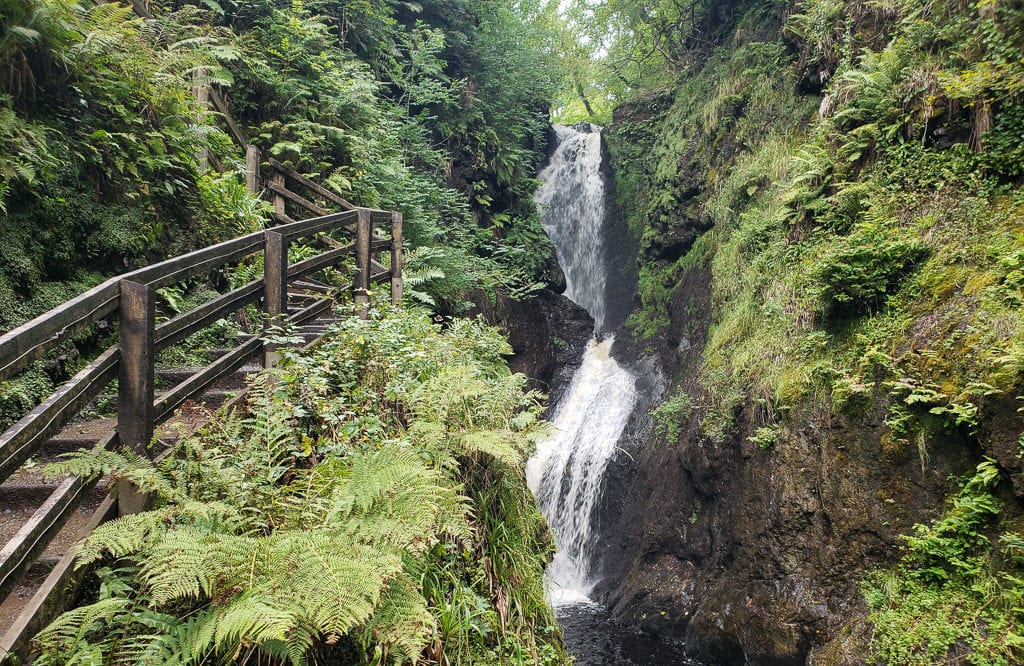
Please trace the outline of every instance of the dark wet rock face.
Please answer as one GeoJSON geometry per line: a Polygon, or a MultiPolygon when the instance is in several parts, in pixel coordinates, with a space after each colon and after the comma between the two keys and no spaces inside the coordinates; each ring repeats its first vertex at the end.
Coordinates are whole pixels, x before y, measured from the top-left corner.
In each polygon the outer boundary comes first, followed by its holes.
{"type": "MultiPolygon", "coordinates": [[[[830,644],[846,621],[863,614],[859,583],[866,570],[898,557],[899,534],[909,532],[913,524],[937,516],[949,486],[949,474],[962,474],[979,462],[959,438],[933,444],[926,470],[912,451],[895,454],[882,450],[884,394],[857,419],[834,417],[827,405],[806,401],[774,448],[767,452],[747,439],[757,428],[753,400],[738,407],[736,432],[715,443],[701,431],[700,359],[710,318],[709,274],[693,270],[685,274],[672,302],[672,321],[665,334],[645,345],[654,349],[673,386],[694,396],[694,413],[680,425],[681,437],[672,443],[654,435],[615,462],[604,507],[602,536],[604,580],[597,593],[619,622],[683,641],[689,654],[707,664],[804,664],[811,654],[813,664],[857,663],[864,657],[830,644]]],[[[624,338],[616,351],[625,362],[639,356],[636,343],[624,338]]]]}
{"type": "Polygon", "coordinates": [[[517,301],[499,294],[493,302],[481,294],[474,297],[476,314],[482,315],[487,322],[499,328],[508,338],[513,350],[510,366],[514,372],[522,373],[531,379],[531,386],[549,394],[549,404],[554,404],[580,364],[585,347],[593,332],[593,320],[585,310],[560,294],[545,288],[527,299],[517,301]]]}

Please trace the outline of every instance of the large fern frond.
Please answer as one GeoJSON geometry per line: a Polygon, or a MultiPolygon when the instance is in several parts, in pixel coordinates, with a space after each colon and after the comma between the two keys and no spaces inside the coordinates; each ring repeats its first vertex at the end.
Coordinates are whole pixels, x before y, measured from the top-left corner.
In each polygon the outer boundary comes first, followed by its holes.
{"type": "Polygon", "coordinates": [[[436,631],[436,622],[418,585],[408,576],[403,574],[390,581],[377,609],[364,629],[364,643],[379,647],[381,660],[397,665],[416,661],[436,631]]]}

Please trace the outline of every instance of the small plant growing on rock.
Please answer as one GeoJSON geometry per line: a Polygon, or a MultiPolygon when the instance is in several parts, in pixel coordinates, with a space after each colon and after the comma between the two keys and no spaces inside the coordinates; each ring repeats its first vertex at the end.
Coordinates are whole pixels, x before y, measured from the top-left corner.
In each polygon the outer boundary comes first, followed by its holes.
{"type": "Polygon", "coordinates": [[[654,430],[657,435],[664,438],[670,443],[678,442],[681,434],[681,424],[691,416],[693,407],[691,398],[687,393],[679,391],[658,405],[651,413],[654,419],[654,430]]]}

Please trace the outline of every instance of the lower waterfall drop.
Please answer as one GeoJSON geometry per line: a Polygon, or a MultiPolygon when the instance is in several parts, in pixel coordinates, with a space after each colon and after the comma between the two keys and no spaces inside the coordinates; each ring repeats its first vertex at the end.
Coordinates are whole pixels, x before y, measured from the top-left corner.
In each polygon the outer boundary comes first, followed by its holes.
{"type": "Polygon", "coordinates": [[[605,472],[636,402],[635,378],[610,355],[613,338],[609,337],[602,341],[592,340],[565,396],[559,404],[553,417],[554,436],[540,443],[527,465],[527,482],[556,537],[559,550],[547,570],[552,602],[558,604],[589,601],[588,595],[596,582],[590,576],[595,537],[593,530],[594,510],[600,497],[605,472]]]}

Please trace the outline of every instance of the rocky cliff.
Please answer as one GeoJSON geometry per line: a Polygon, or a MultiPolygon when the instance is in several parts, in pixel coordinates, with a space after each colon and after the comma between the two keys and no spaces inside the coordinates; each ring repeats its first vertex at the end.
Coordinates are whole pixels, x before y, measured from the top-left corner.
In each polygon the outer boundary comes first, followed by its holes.
{"type": "Polygon", "coordinates": [[[1022,14],[1016,4],[947,5],[927,13],[909,1],[882,6],[808,1],[791,5],[733,2],[716,16],[715,43],[694,48],[694,60],[676,82],[622,104],[607,135],[620,203],[632,230],[641,240],[636,310],[619,338],[624,358],[652,355],[670,382],[642,444],[617,461],[605,507],[603,599],[621,619],[655,632],[684,636],[693,654],[714,664],[882,663],[1020,663],[1020,618],[1012,600],[1018,589],[1022,429],[1024,357],[1022,156],[1008,148],[1022,113],[1015,97],[1000,93],[1003,75],[1016,70],[998,51],[1020,49],[1022,14]],[[992,78],[978,82],[979,63],[990,63],[992,78]],[[966,91],[968,78],[985,89],[966,91]]]}

